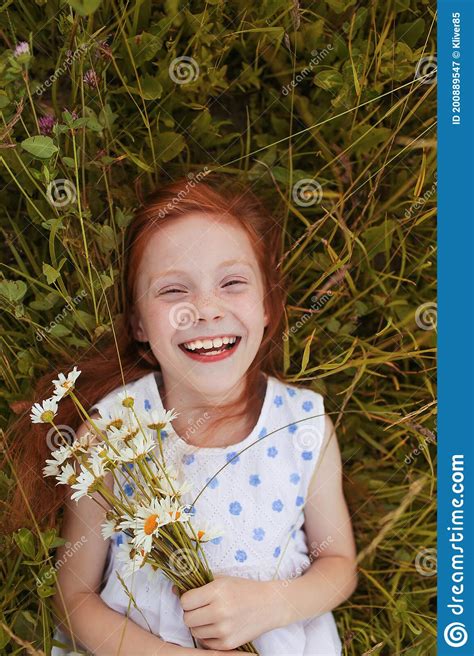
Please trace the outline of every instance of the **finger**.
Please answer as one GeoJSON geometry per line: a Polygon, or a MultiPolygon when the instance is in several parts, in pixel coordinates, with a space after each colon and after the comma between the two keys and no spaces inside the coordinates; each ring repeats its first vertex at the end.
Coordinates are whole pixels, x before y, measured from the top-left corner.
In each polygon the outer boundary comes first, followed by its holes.
{"type": "Polygon", "coordinates": [[[209,605],[201,608],[190,611],[183,611],[183,620],[186,625],[190,628],[194,628],[211,624],[216,623],[217,619],[215,616],[213,608],[209,605]]]}
{"type": "Polygon", "coordinates": [[[200,626],[192,628],[191,631],[192,635],[196,638],[201,639],[215,638],[216,634],[216,624],[208,624],[206,625],[200,626]]]}
{"type": "Polygon", "coordinates": [[[209,583],[194,589],[186,591],[182,594],[180,599],[183,610],[190,611],[209,604],[212,600],[214,595],[214,589],[213,582],[209,583]]]}

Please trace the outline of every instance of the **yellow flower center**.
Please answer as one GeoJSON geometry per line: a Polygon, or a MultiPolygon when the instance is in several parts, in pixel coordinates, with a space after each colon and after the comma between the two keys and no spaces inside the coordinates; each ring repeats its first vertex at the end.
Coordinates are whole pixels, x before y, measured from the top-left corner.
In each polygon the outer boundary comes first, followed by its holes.
{"type": "Polygon", "coordinates": [[[134,399],[131,397],[126,397],[127,398],[123,399],[122,404],[124,407],[130,408],[133,408],[134,404],[134,399]]]}
{"type": "Polygon", "coordinates": [[[43,422],[51,422],[54,418],[54,412],[51,410],[47,410],[43,412],[42,411],[41,418],[43,422]]]}
{"type": "Polygon", "coordinates": [[[154,515],[150,515],[146,520],[144,526],[144,532],[148,535],[152,534],[156,528],[157,526],[157,516],[156,514],[154,515]]]}
{"type": "Polygon", "coordinates": [[[165,424],[161,422],[159,423],[149,423],[148,422],[147,427],[153,430],[159,431],[165,428],[166,424],[165,424]]]}

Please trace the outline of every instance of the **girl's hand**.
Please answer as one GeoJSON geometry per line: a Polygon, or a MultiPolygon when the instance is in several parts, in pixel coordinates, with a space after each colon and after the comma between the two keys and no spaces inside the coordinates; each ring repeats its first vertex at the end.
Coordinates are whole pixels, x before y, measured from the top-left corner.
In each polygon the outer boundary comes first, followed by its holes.
{"type": "Polygon", "coordinates": [[[272,588],[268,585],[269,581],[258,581],[247,578],[217,575],[214,581],[183,593],[179,599],[184,612],[183,620],[190,629],[193,636],[207,649],[230,650],[242,645],[275,627],[275,618],[272,614],[271,597],[272,588]]]}

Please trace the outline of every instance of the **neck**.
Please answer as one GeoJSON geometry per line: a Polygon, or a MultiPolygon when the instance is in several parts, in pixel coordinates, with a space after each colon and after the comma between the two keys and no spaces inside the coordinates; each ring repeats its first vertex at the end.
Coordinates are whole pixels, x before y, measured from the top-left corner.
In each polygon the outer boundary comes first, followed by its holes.
{"type": "Polygon", "coordinates": [[[228,421],[224,420],[226,410],[219,407],[236,401],[244,386],[245,379],[241,380],[238,386],[230,390],[222,397],[222,393],[211,398],[200,394],[194,389],[190,390],[182,385],[169,381],[162,375],[159,387],[161,399],[166,410],[173,409],[180,414],[172,423],[173,428],[179,437],[190,444],[209,447],[220,446],[227,446],[243,440],[252,430],[258,419],[265,394],[265,376],[261,376],[259,388],[259,400],[257,416],[244,415],[236,418],[230,417],[228,421]],[[217,420],[221,420],[218,425],[213,426],[217,420]]]}

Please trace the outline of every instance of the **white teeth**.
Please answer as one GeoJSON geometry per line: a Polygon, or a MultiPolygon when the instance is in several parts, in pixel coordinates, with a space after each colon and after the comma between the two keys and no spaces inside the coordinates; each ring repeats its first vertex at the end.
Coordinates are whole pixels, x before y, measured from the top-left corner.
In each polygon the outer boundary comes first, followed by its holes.
{"type": "Polygon", "coordinates": [[[225,336],[226,337],[219,337],[214,339],[196,340],[185,343],[182,345],[188,350],[193,351],[197,349],[204,348],[209,349],[214,348],[218,349],[224,345],[231,344],[235,343],[237,338],[236,336],[229,337],[225,336]]]}

